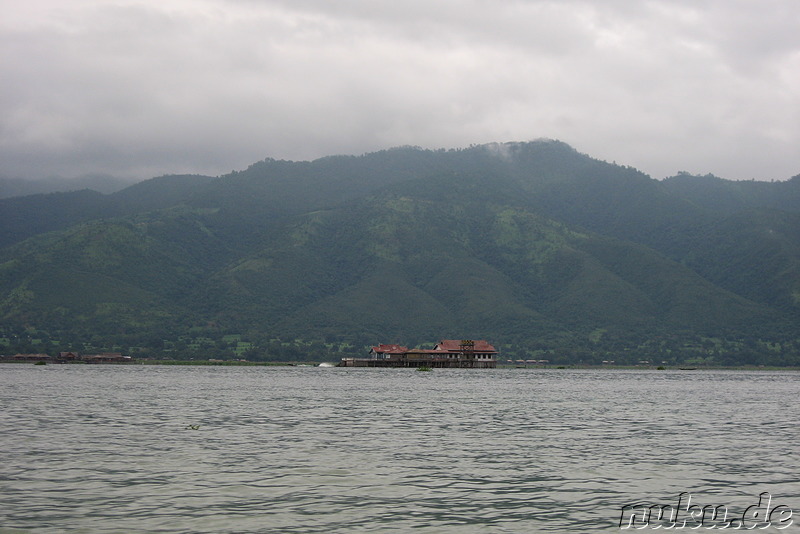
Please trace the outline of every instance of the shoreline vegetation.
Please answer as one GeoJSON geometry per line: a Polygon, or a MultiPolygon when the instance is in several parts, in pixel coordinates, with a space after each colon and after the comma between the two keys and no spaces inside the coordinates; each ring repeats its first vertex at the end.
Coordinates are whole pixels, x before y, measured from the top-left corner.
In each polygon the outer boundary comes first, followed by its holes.
{"type": "MultiPolygon", "coordinates": [[[[592,364],[572,364],[566,365],[544,364],[518,365],[498,363],[496,369],[543,370],[647,370],[658,371],[678,371],[685,372],[717,370],[742,371],[800,371],[800,366],[782,366],[738,365],[730,366],[714,365],[691,367],[666,365],[642,364],[638,365],[592,364]]],[[[214,360],[182,360],[145,358],[132,360],[128,362],[108,362],[93,364],[82,362],[58,363],[39,360],[18,361],[0,358],[0,363],[7,364],[39,364],[46,363],[50,365],[100,365],[129,366],[133,365],[170,366],[226,366],[249,367],[319,367],[321,363],[338,363],[332,362],[289,361],[285,362],[268,361],[214,360]]]]}
{"type": "Polygon", "coordinates": [[[546,360],[552,365],[637,365],[640,359],[668,366],[800,366],[800,175],[784,182],[749,182],[683,174],[657,181],[633,168],[595,159],[560,141],[542,140],[431,150],[407,146],[354,156],[329,156],[310,162],[267,159],[220,177],[169,175],[146,180],[109,196],[90,191],[0,199],[0,295],[0,353],[122,353],[138,358],[329,362],[362,357],[376,341],[401,341],[414,350],[443,335],[490,339],[504,360],[546,360]]]}
{"type": "MultiPolygon", "coordinates": [[[[157,349],[150,349],[141,345],[120,344],[95,338],[56,339],[41,331],[11,334],[0,328],[0,361],[32,361],[43,359],[50,363],[65,359],[92,360],[85,363],[111,363],[107,360],[132,360],[136,362],[177,362],[200,365],[316,365],[323,362],[336,364],[345,358],[363,358],[370,348],[359,340],[330,340],[326,343],[297,339],[291,340],[273,339],[266,343],[246,334],[225,335],[216,345],[205,338],[184,339],[157,349]]],[[[669,368],[783,368],[800,367],[800,354],[793,345],[759,344],[752,340],[735,344],[725,343],[719,338],[700,338],[688,343],[656,346],[642,345],[627,350],[624,346],[594,347],[592,351],[571,345],[552,349],[536,339],[523,344],[505,343],[498,346],[498,367],[571,367],[605,368],[609,367],[634,368],[663,366],[669,368]]],[[[426,349],[430,346],[414,341],[414,348],[426,349]]]]}

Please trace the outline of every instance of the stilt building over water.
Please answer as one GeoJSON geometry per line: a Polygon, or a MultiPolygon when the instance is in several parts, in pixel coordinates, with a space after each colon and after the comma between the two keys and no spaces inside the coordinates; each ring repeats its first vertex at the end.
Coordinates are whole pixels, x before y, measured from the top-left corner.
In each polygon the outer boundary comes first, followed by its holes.
{"type": "Polygon", "coordinates": [[[344,367],[408,367],[417,368],[421,367],[440,368],[495,368],[497,361],[497,350],[485,340],[441,340],[431,349],[409,349],[401,345],[389,344],[382,344],[372,347],[367,358],[343,358],[337,366],[344,367]]]}

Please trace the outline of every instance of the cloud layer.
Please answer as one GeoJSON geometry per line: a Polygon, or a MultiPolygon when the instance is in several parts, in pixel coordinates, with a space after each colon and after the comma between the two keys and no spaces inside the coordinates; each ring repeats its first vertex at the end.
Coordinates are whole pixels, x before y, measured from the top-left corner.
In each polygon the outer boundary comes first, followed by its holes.
{"type": "Polygon", "coordinates": [[[409,0],[401,3],[378,0],[189,0],[153,1],[28,0],[0,7],[0,175],[15,177],[72,176],[93,172],[140,178],[183,171],[218,175],[264,158],[309,159],[339,153],[355,154],[405,144],[434,148],[545,137],[559,139],[592,156],[636,167],[658,179],[682,170],[734,179],[785,179],[800,173],[800,7],[795,0],[626,1],[552,0],[409,0]]]}

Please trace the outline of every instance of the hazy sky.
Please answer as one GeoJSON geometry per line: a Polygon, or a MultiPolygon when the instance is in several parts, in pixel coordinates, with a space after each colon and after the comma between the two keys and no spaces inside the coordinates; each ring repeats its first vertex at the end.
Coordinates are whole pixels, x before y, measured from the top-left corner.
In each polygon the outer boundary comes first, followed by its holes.
{"type": "Polygon", "coordinates": [[[0,174],[9,177],[73,176],[96,172],[143,179],[168,173],[222,174],[265,158],[310,159],[333,154],[357,154],[400,145],[446,148],[491,142],[556,138],[591,156],[639,168],[657,179],[684,170],[734,179],[785,179],[800,173],[800,0],[191,0],[0,0],[0,174]]]}

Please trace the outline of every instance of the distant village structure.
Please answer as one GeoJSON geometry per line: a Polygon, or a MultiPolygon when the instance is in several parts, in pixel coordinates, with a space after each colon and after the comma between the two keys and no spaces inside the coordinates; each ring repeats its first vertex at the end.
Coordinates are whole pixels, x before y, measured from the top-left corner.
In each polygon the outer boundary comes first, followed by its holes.
{"type": "Polygon", "coordinates": [[[82,355],[76,352],[60,352],[55,356],[51,356],[47,354],[18,354],[11,356],[5,356],[1,358],[6,361],[17,362],[32,362],[55,363],[85,363],[89,364],[96,363],[127,363],[133,361],[132,356],[124,356],[120,353],[112,353],[88,354],[82,355]]]}
{"type": "Polygon", "coordinates": [[[382,344],[372,347],[367,358],[343,358],[337,366],[344,367],[408,367],[417,368],[421,367],[440,368],[495,368],[497,364],[497,350],[485,340],[441,340],[431,349],[409,349],[404,346],[393,344],[382,344]]]}

